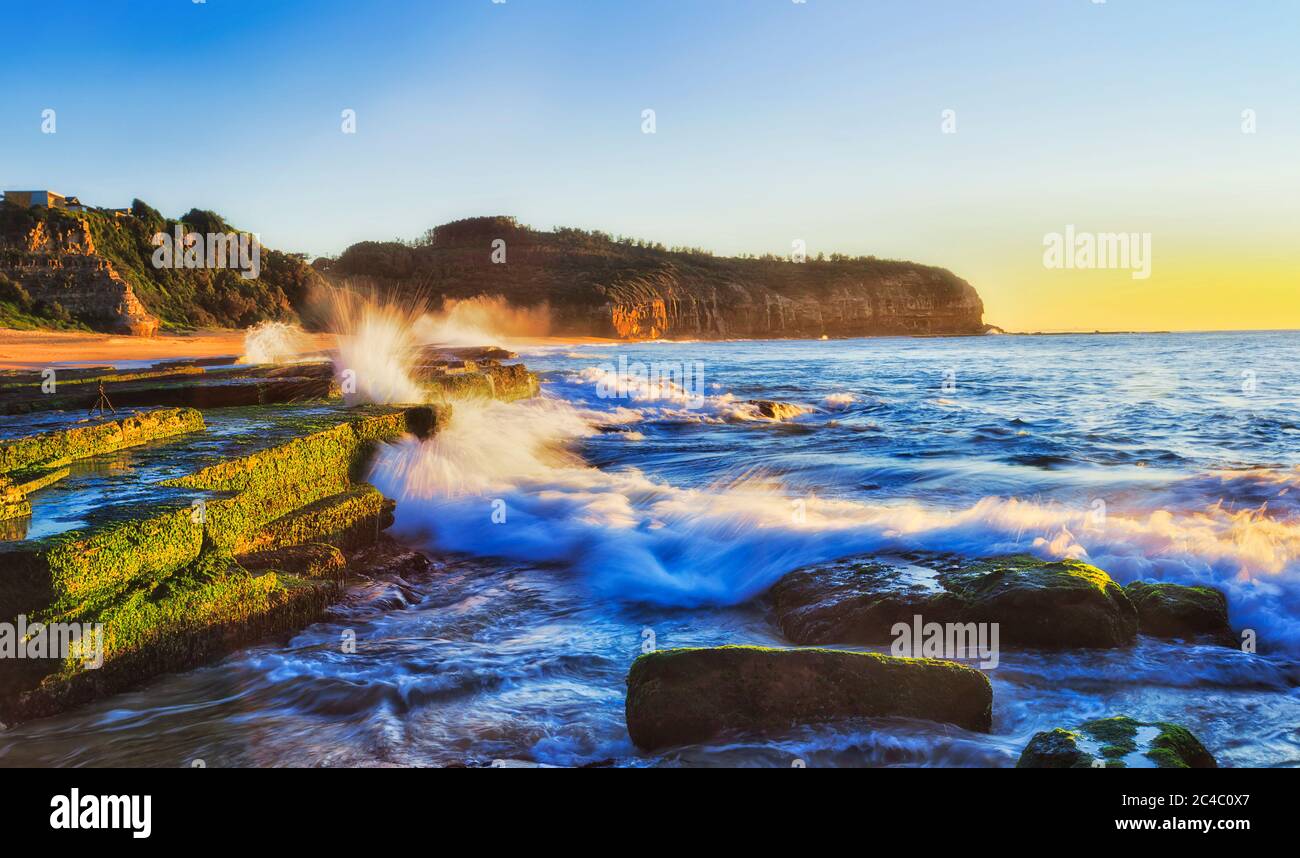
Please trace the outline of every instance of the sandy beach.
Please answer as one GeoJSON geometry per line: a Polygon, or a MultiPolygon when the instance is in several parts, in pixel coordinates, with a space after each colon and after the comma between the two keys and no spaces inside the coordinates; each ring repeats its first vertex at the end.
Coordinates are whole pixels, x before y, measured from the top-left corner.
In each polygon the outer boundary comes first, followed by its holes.
{"type": "MultiPolygon", "coordinates": [[[[0,369],[27,369],[53,365],[81,364],[102,362],[107,364],[185,358],[201,358],[243,354],[244,334],[243,330],[208,330],[182,335],[165,335],[149,338],[78,332],[0,330],[0,369]]],[[[312,335],[322,348],[332,343],[332,337],[327,335],[312,335]]]]}
{"type": "MultiPolygon", "coordinates": [[[[167,334],[149,338],[83,332],[27,331],[0,328],[0,369],[33,369],[52,365],[121,364],[188,358],[201,358],[243,355],[246,331],[235,329],[209,329],[186,334],[167,334]]],[[[606,344],[620,342],[612,339],[593,337],[499,337],[499,344],[506,347],[548,346],[606,344]]],[[[328,333],[303,334],[311,351],[334,348],[336,335],[328,333]]]]}

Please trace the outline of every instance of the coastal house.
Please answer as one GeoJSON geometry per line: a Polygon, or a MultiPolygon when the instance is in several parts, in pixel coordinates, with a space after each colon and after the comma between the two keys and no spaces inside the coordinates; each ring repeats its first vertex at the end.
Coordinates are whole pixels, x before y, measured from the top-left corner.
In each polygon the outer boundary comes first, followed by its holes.
{"type": "MultiPolygon", "coordinates": [[[[67,196],[48,190],[37,190],[33,191],[4,191],[4,201],[26,208],[41,207],[82,212],[88,211],[92,208],[84,204],[75,196],[67,196]]],[[[130,214],[130,209],[110,210],[115,216],[125,216],[130,214]]]]}
{"type": "MultiPolygon", "coordinates": [[[[35,207],[58,208],[66,208],[68,200],[64,195],[48,190],[18,191],[8,191],[4,192],[5,201],[27,208],[35,207]]],[[[81,205],[75,196],[72,200],[79,206],[81,205]]]]}

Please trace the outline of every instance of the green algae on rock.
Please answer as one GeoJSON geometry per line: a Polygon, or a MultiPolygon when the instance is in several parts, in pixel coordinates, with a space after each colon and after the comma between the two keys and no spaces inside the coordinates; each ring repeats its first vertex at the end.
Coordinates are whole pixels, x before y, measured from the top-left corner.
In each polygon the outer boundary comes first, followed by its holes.
{"type": "Polygon", "coordinates": [[[243,643],[309,623],[342,593],[342,555],[325,541],[348,550],[368,544],[392,521],[392,503],[374,488],[358,481],[376,444],[412,433],[425,436],[448,417],[446,407],[420,407],[404,409],[365,408],[331,427],[166,482],[198,493],[189,504],[179,501],[129,510],[98,526],[0,548],[0,560],[9,572],[0,579],[0,614],[7,618],[23,615],[39,620],[104,624],[103,665],[90,671],[76,658],[13,669],[0,665],[0,713],[11,719],[36,717],[127,687],[158,672],[192,666],[243,643]],[[236,555],[254,551],[247,569],[236,555]],[[292,554],[291,547],[316,544],[292,554]]]}
{"type": "Polygon", "coordinates": [[[369,484],[359,484],[345,491],[319,500],[271,522],[238,547],[240,551],[264,551],[289,547],[312,541],[335,545],[347,551],[373,543],[380,532],[392,524],[395,503],[369,484]]]}
{"type": "Polygon", "coordinates": [[[768,594],[785,637],[797,644],[878,644],[891,642],[895,623],[910,623],[917,614],[928,623],[998,623],[1001,643],[1042,647],[1119,647],[1135,642],[1138,615],[1122,588],[1100,569],[1076,560],[1045,561],[1024,554],[981,560],[941,560],[929,568],[903,563],[879,562],[871,558],[847,558],[794,571],[779,582],[768,594]]]}
{"type": "Polygon", "coordinates": [[[504,402],[533,397],[538,393],[539,383],[537,376],[521,364],[502,365],[496,360],[478,362],[465,360],[459,368],[440,367],[428,367],[420,380],[433,400],[443,402],[465,399],[496,399],[504,402]]]}
{"type": "Polygon", "coordinates": [[[627,674],[626,721],[633,743],[644,749],[705,742],[726,732],[775,733],[797,726],[845,718],[898,716],[950,723],[969,730],[988,731],[991,727],[992,691],[988,678],[979,671],[949,661],[897,658],[877,654],[820,649],[781,650],[747,645],[666,650],[639,656],[627,674]]]}
{"type": "Polygon", "coordinates": [[[0,474],[0,520],[24,517],[30,514],[31,506],[28,495],[65,477],[70,473],[68,467],[56,467],[46,468],[36,467],[13,472],[9,474],[0,474]]]}
{"type": "Polygon", "coordinates": [[[1176,639],[1192,639],[1204,637],[1226,646],[1232,646],[1236,643],[1229,624],[1227,598],[1221,591],[1209,587],[1162,583],[1135,582],[1125,586],[1125,592],[1137,610],[1140,632],[1158,637],[1176,639]]]}
{"type": "Polygon", "coordinates": [[[103,624],[103,665],[97,669],[86,669],[75,659],[65,662],[35,685],[19,693],[14,699],[3,701],[8,717],[22,719],[52,715],[69,707],[130,688],[146,678],[165,672],[195,667],[237,648],[274,634],[292,631],[320,618],[341,592],[341,584],[332,580],[309,580],[273,571],[254,576],[238,569],[208,577],[173,576],[163,588],[135,590],[94,617],[103,624]]]}
{"type": "Polygon", "coordinates": [[[171,408],[138,413],[118,419],[88,422],[57,430],[0,442],[0,473],[8,473],[32,467],[51,468],[66,465],[75,460],[128,448],[154,440],[204,429],[204,421],[200,412],[186,408],[171,408]]]}
{"type": "Polygon", "coordinates": [[[333,545],[321,543],[304,543],[281,548],[259,551],[238,557],[239,564],[246,570],[254,574],[261,572],[277,570],[306,578],[340,578],[346,570],[347,560],[342,552],[333,545]]]}
{"type": "Polygon", "coordinates": [[[1120,768],[1150,767],[1167,768],[1217,768],[1217,762],[1194,735],[1184,727],[1166,722],[1140,722],[1126,715],[1087,721],[1074,730],[1056,729],[1035,734],[1022,753],[1017,764],[1017,768],[1086,768],[1097,767],[1120,768]]]}

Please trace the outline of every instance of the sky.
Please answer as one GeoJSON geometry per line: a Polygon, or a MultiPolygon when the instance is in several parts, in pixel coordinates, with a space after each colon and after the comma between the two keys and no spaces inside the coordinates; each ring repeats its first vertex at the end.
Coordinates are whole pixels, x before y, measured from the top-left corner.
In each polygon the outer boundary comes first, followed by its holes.
{"type": "Polygon", "coordinates": [[[463,217],[505,213],[535,227],[574,226],[718,252],[787,254],[801,240],[809,252],[869,254],[945,266],[973,284],[985,300],[986,320],[1009,330],[1164,330],[1300,328],[1300,4],[1293,0],[905,0],[311,0],[149,0],[50,0],[4,5],[5,51],[0,52],[0,188],[59,190],[94,205],[119,207],[138,197],[172,217],[195,207],[215,210],[277,249],[335,255],[355,241],[418,237],[430,226],[463,217]],[[1131,268],[1047,268],[1043,242],[1066,231],[1150,236],[1149,277],[1134,278],[1131,268]],[[355,111],[355,133],[344,133],[344,110],[355,111]],[[645,110],[654,110],[654,133],[646,133],[645,110]]]}

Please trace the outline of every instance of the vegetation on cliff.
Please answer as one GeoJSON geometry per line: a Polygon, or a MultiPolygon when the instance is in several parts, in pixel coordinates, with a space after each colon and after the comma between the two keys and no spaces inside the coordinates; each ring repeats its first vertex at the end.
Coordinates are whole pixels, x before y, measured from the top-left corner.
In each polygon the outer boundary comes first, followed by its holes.
{"type": "Polygon", "coordinates": [[[173,234],[178,226],[186,233],[215,234],[243,233],[212,212],[194,209],[177,219],[169,219],[138,199],[128,215],[99,210],[76,211],[0,204],[0,325],[23,328],[42,327],[121,330],[122,298],[106,287],[108,277],[124,281],[143,308],[166,328],[245,327],[267,320],[294,320],[316,275],[299,256],[261,247],[259,277],[246,280],[236,268],[155,267],[156,234],[173,234]]]}

